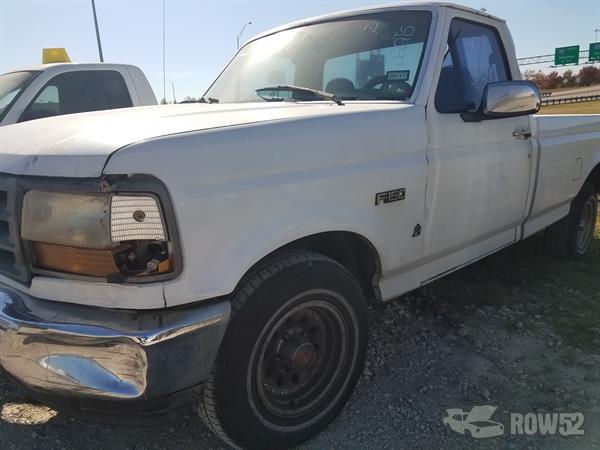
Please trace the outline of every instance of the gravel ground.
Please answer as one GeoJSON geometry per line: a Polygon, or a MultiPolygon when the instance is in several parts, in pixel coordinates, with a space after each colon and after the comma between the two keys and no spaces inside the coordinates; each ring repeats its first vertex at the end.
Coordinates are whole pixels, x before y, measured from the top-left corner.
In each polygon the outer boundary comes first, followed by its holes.
{"type": "MultiPolygon", "coordinates": [[[[583,263],[548,261],[541,250],[539,239],[529,240],[418,291],[372,309],[372,333],[367,365],[356,391],[341,416],[324,431],[300,449],[522,449],[600,448],[600,274],[598,270],[600,239],[596,240],[595,252],[583,263]],[[510,414],[515,412],[581,412],[585,415],[584,436],[510,435],[510,414]],[[491,419],[505,424],[505,435],[486,439],[474,439],[447,429],[442,422],[448,408],[461,408],[468,412],[475,405],[491,405],[499,407],[491,419]]],[[[132,429],[92,424],[73,419],[28,399],[4,375],[0,374],[0,444],[3,449],[91,449],[102,448],[137,449],[226,448],[191,414],[161,427],[132,429]]]]}

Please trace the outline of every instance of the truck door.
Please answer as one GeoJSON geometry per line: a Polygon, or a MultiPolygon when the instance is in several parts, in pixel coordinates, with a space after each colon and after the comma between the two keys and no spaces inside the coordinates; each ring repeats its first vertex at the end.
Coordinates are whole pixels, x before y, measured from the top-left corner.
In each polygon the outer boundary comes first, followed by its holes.
{"type": "Polygon", "coordinates": [[[480,106],[484,89],[487,84],[512,79],[507,57],[500,34],[493,21],[488,24],[455,17],[446,25],[448,40],[438,80],[431,93],[427,110],[429,140],[428,153],[429,163],[427,202],[428,217],[425,232],[425,255],[438,263],[424,268],[423,281],[479,257],[516,240],[516,227],[523,220],[528,193],[531,167],[531,144],[527,136],[530,125],[528,116],[471,122],[465,122],[461,117],[461,112],[476,109],[480,106]]]}

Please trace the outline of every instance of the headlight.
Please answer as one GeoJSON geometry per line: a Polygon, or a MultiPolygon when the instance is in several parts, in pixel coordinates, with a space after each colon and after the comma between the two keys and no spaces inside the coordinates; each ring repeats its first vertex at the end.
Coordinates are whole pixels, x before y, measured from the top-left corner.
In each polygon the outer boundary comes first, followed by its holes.
{"type": "Polygon", "coordinates": [[[155,196],[148,194],[127,195],[104,193],[85,194],[48,192],[30,189],[25,195],[23,201],[21,234],[23,239],[31,242],[35,259],[34,266],[41,269],[92,276],[145,276],[172,271],[172,266],[168,235],[159,201],[155,196]]]}
{"type": "Polygon", "coordinates": [[[104,194],[84,194],[56,193],[31,190],[26,193],[23,201],[22,224],[22,237],[27,240],[96,249],[106,249],[113,247],[110,232],[110,219],[109,196],[104,194]]]}

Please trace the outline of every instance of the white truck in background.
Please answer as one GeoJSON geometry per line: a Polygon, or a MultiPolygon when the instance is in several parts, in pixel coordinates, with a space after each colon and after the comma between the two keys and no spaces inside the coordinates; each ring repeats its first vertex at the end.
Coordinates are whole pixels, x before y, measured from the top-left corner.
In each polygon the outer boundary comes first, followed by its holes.
{"type": "Polygon", "coordinates": [[[143,72],[137,67],[131,65],[103,63],[71,63],[66,53],[60,49],[44,49],[44,54],[50,53],[45,50],[52,50],[60,56],[47,60],[60,61],[20,69],[0,75],[0,126],[44,118],[77,113],[140,106],[156,105],[157,101],[153,91],[143,72]]]}
{"type": "Polygon", "coordinates": [[[592,244],[600,185],[600,116],[533,116],[541,104],[537,87],[521,79],[513,42],[505,21],[481,11],[445,3],[405,2],[397,5],[346,12],[300,21],[266,32],[245,44],[206,93],[203,103],[92,112],[0,127],[0,365],[40,400],[120,421],[123,416],[162,412],[193,399],[205,423],[225,441],[238,448],[281,449],[303,442],[323,428],[341,411],[362,371],[368,341],[368,303],[393,299],[544,229],[548,252],[556,256],[584,257],[592,244]]]}

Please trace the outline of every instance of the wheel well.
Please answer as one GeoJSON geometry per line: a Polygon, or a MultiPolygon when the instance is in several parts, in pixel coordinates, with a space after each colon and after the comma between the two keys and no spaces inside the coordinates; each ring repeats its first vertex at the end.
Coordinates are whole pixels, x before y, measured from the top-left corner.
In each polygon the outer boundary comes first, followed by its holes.
{"type": "Polygon", "coordinates": [[[598,164],[592,171],[586,180],[586,183],[592,184],[595,188],[597,193],[600,193],[600,164],[598,164]]]}
{"type": "Polygon", "coordinates": [[[359,281],[366,297],[369,301],[382,299],[377,285],[381,272],[381,266],[379,254],[370,241],[357,233],[337,231],[320,233],[302,238],[288,244],[282,249],[298,249],[312,251],[327,256],[347,268],[359,281]]]}
{"type": "Polygon", "coordinates": [[[378,282],[381,272],[381,267],[379,254],[370,241],[358,234],[350,232],[335,231],[315,234],[293,241],[265,256],[252,267],[241,280],[238,286],[252,273],[271,259],[283,251],[290,250],[299,250],[310,251],[324,255],[339,263],[351,272],[359,282],[368,301],[380,300],[381,296],[378,286],[378,282]]]}

